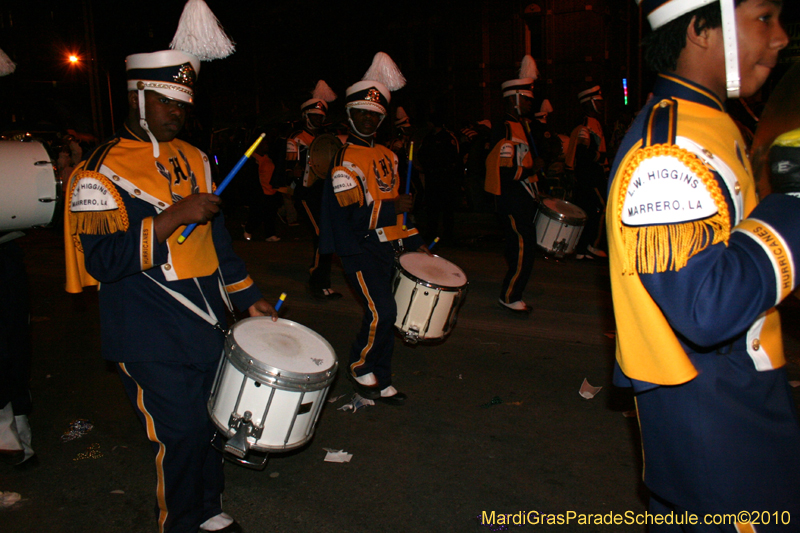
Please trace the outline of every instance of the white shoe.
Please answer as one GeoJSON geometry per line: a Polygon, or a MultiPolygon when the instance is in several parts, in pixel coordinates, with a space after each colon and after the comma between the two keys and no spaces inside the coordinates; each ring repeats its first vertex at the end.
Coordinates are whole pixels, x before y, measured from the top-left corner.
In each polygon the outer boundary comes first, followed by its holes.
{"type": "Polygon", "coordinates": [[[267,238],[266,241],[267,242],[277,242],[281,240],[279,236],[274,235],[272,236],[267,238]]]}
{"type": "Polygon", "coordinates": [[[223,512],[207,520],[200,525],[200,531],[205,532],[211,532],[224,530],[236,522],[234,520],[228,513],[223,512]]]}
{"type": "Polygon", "coordinates": [[[594,248],[594,247],[590,245],[588,246],[587,247],[587,251],[591,254],[597,257],[606,258],[608,257],[607,253],[600,249],[594,248]]]}
{"type": "Polygon", "coordinates": [[[520,300],[515,302],[509,303],[505,303],[502,299],[498,299],[498,303],[505,308],[517,313],[530,313],[533,309],[524,302],[525,301],[520,300]]]}

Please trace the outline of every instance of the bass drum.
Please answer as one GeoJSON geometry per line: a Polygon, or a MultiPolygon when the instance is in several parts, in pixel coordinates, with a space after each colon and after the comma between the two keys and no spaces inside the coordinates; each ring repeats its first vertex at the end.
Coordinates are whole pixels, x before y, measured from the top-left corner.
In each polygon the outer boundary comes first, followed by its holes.
{"type": "Polygon", "coordinates": [[[60,182],[57,178],[54,166],[48,153],[42,143],[38,141],[23,142],[15,141],[0,141],[0,186],[3,190],[0,200],[0,231],[10,231],[50,225],[54,219],[61,189],[60,182]]]}
{"type": "Polygon", "coordinates": [[[309,147],[308,163],[309,167],[309,171],[307,181],[304,185],[309,188],[317,179],[325,179],[330,169],[331,164],[337,152],[343,145],[339,138],[331,134],[323,134],[316,137],[309,147]]]}

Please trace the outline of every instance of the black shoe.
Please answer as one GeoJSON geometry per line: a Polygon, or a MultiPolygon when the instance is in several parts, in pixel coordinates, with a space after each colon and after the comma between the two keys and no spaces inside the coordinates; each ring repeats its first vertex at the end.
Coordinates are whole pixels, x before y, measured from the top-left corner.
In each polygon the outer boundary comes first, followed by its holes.
{"type": "Polygon", "coordinates": [[[364,398],[375,400],[381,398],[380,394],[381,394],[380,390],[378,386],[367,386],[362,384],[358,382],[354,376],[348,371],[346,375],[353,385],[356,393],[357,393],[364,398]]]}
{"type": "MultiPolygon", "coordinates": [[[[234,520],[231,524],[221,529],[217,530],[209,531],[209,533],[243,533],[243,530],[239,523],[234,520]]],[[[205,532],[208,530],[200,529],[200,533],[205,532]]]]}
{"type": "Polygon", "coordinates": [[[27,471],[31,469],[35,468],[39,466],[39,457],[35,454],[31,456],[31,457],[24,461],[14,465],[14,469],[20,471],[27,471]]]}
{"type": "Polygon", "coordinates": [[[385,397],[381,396],[375,399],[376,402],[380,402],[388,405],[397,406],[402,406],[406,404],[407,395],[404,393],[398,391],[397,393],[391,396],[385,397]]]}
{"type": "Polygon", "coordinates": [[[17,465],[21,464],[24,460],[25,454],[24,450],[19,450],[17,451],[6,451],[0,452],[0,462],[2,462],[11,465],[17,465]]]}

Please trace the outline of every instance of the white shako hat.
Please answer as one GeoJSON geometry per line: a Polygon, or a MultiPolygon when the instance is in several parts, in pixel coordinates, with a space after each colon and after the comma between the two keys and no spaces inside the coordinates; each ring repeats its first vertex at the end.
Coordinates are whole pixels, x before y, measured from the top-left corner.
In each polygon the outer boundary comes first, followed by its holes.
{"type": "Polygon", "coordinates": [[[718,2],[720,6],[723,35],[726,72],[726,82],[727,94],[729,98],[738,98],[741,86],[738,61],[738,47],[735,14],[735,0],[636,0],[644,15],[646,15],[652,29],[656,30],[681,16],[701,7],[718,2]]]}
{"type": "Polygon", "coordinates": [[[194,92],[194,86],[200,70],[200,61],[197,57],[178,50],[165,50],[151,53],[142,53],[130,55],[126,58],[127,87],[129,91],[144,90],[153,90],[169,98],[193,104],[194,92]]]}
{"type": "Polygon", "coordinates": [[[381,51],[374,56],[371,66],[361,80],[346,89],[346,102],[345,107],[348,111],[353,108],[374,111],[386,116],[392,92],[398,90],[405,86],[406,81],[399,69],[389,56],[381,51]]]}
{"type": "Polygon", "coordinates": [[[603,100],[601,89],[602,88],[598,85],[589,89],[579,92],[577,96],[581,104],[590,101],[599,100],[603,100]]]}
{"type": "Polygon", "coordinates": [[[525,55],[521,63],[518,78],[503,82],[501,86],[503,97],[521,95],[534,98],[533,87],[533,82],[537,79],[539,74],[535,61],[531,55],[525,55]]]}
{"type": "Polygon", "coordinates": [[[309,113],[326,115],[328,110],[328,103],[333,102],[337,97],[337,96],[324,80],[319,80],[312,92],[312,98],[306,101],[301,104],[301,114],[305,114],[309,113]]]}
{"type": "Polygon", "coordinates": [[[395,117],[394,126],[397,128],[405,128],[411,126],[409,117],[402,106],[398,106],[395,113],[395,117]]]}
{"type": "Polygon", "coordinates": [[[176,33],[170,45],[172,49],[148,53],[133,54],[126,57],[127,89],[138,92],[140,125],[148,135],[153,146],[154,157],[158,157],[160,152],[158,142],[150,130],[146,120],[144,94],[146,90],[152,90],[172,99],[190,104],[194,104],[194,86],[200,70],[200,61],[209,61],[226,57],[234,52],[234,45],[221,27],[218,21],[203,0],[188,0],[181,16],[176,33]]]}

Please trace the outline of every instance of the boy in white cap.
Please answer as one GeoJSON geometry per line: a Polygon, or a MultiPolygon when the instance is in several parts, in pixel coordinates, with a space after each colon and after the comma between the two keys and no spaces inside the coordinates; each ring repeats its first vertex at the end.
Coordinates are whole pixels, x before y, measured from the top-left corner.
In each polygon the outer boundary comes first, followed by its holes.
{"type": "Polygon", "coordinates": [[[607,187],[608,165],[606,141],[601,122],[604,106],[604,102],[600,86],[595,86],[578,93],[578,99],[584,115],[580,124],[573,129],[565,158],[565,171],[572,176],[568,180],[573,187],[573,202],[585,211],[587,218],[575,249],[577,260],[592,259],[596,257],[608,257],[604,251],[592,245],[600,238],[601,232],[602,211],[605,207],[605,194],[607,187]]]}
{"type": "Polygon", "coordinates": [[[323,203],[323,220],[320,249],[322,253],[335,253],[340,257],[347,279],[361,299],[365,310],[361,328],[352,346],[347,374],[357,393],[366,398],[397,406],[404,405],[407,396],[392,386],[391,362],[393,353],[396,306],[391,285],[396,252],[402,249],[429,253],[417,230],[403,223],[403,213],[409,213],[412,207],[411,194],[399,194],[398,158],[388,148],[375,142],[375,135],[380,124],[387,115],[391,92],[404,86],[405,80],[389,56],[378,52],[363,80],[349,87],[346,92],[346,109],[351,130],[347,142],[335,157],[330,178],[326,182],[323,203]]]}
{"type": "Polygon", "coordinates": [[[800,501],[800,427],[786,374],[779,318],[775,306],[798,286],[796,266],[800,264],[800,177],[785,179],[759,202],[743,139],[723,106],[728,98],[752,96],[766,80],[789,39],[779,23],[782,2],[767,0],[641,0],[640,4],[654,31],[646,38],[646,60],[659,74],[651,100],[639,114],[622,143],[613,168],[606,213],[612,291],[617,328],[616,385],[634,387],[645,463],[644,480],[651,492],[650,512],[673,520],[649,527],[651,532],[799,531],[800,501]]]}
{"type": "Polygon", "coordinates": [[[506,81],[502,86],[506,114],[504,122],[494,133],[494,146],[486,161],[486,178],[484,186],[486,191],[497,196],[497,209],[503,224],[505,245],[504,254],[507,265],[507,271],[502,283],[498,304],[504,309],[517,314],[529,314],[533,309],[521,298],[532,272],[536,250],[536,233],[533,221],[537,207],[536,174],[543,164],[532,136],[529,121],[532,114],[534,101],[533,84],[538,75],[535,62],[531,56],[525,56],[521,64],[519,78],[506,81]]]}
{"type": "Polygon", "coordinates": [[[177,137],[184,124],[187,108],[192,104],[200,60],[194,55],[176,49],[128,56],[126,60],[129,113],[122,130],[114,138],[98,147],[74,172],[67,187],[65,223],[68,292],[103,286],[99,293],[103,358],[116,363],[125,389],[153,445],[157,475],[157,521],[159,532],[180,533],[211,531],[230,533],[242,531],[238,524],[220,508],[224,483],[222,455],[210,445],[215,429],[207,413],[207,403],[224,343],[226,307],[231,304],[253,316],[270,315],[277,321],[277,312],[265,301],[232,248],[212,182],[208,156],[177,137]],[[199,224],[183,244],[177,241],[186,225],[199,224]]]}
{"type": "Polygon", "coordinates": [[[290,182],[296,183],[295,194],[302,204],[311,225],[313,253],[312,260],[309,270],[309,287],[313,296],[321,300],[337,300],[343,295],[331,288],[331,276],[332,254],[320,254],[319,249],[319,242],[321,207],[324,181],[312,171],[309,150],[316,137],[323,133],[323,126],[328,110],[328,104],[336,99],[336,95],[323,80],[319,80],[312,94],[312,98],[301,104],[302,128],[293,132],[288,136],[286,144],[286,169],[290,182]]]}

